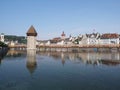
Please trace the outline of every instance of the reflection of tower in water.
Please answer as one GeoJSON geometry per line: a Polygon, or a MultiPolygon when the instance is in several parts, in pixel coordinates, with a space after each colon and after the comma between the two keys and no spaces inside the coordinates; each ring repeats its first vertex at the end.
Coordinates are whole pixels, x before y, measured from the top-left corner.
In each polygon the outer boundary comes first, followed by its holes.
{"type": "Polygon", "coordinates": [[[29,71],[31,74],[34,73],[35,70],[37,66],[36,57],[36,50],[27,50],[27,59],[26,66],[29,71]]]}
{"type": "Polygon", "coordinates": [[[61,58],[63,66],[64,66],[65,62],[65,60],[64,53],[61,53],[61,58]]]}

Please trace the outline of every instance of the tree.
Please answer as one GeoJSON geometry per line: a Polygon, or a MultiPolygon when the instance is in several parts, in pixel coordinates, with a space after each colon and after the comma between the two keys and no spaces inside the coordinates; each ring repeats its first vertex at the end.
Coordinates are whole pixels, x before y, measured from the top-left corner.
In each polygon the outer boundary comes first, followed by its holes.
{"type": "Polygon", "coordinates": [[[0,47],[8,47],[8,45],[0,41],[0,47]]]}

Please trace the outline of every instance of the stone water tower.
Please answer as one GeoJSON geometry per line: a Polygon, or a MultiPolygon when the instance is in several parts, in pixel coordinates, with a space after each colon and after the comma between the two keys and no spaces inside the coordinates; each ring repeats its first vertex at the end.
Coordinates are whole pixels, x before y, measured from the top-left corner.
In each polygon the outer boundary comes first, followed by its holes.
{"type": "Polygon", "coordinates": [[[37,33],[34,27],[32,25],[28,30],[26,34],[27,34],[27,49],[30,50],[35,50],[36,48],[36,39],[37,33]]]}

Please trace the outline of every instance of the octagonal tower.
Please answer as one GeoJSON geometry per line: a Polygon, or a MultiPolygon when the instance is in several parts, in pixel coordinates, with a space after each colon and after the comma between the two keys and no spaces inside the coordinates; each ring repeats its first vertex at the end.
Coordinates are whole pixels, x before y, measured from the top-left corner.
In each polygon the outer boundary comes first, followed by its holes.
{"type": "Polygon", "coordinates": [[[37,33],[34,27],[32,25],[28,30],[26,34],[27,34],[27,49],[36,49],[36,39],[37,33]]]}

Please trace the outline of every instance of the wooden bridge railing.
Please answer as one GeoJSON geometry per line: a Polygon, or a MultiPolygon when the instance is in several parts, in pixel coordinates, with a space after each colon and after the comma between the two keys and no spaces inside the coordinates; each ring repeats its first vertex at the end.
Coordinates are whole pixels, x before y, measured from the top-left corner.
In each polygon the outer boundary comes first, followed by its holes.
{"type": "Polygon", "coordinates": [[[12,48],[27,48],[27,45],[23,44],[25,45],[22,44],[20,45],[10,45],[7,47],[12,48]]]}

